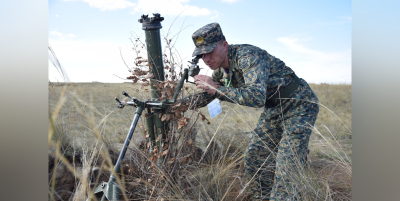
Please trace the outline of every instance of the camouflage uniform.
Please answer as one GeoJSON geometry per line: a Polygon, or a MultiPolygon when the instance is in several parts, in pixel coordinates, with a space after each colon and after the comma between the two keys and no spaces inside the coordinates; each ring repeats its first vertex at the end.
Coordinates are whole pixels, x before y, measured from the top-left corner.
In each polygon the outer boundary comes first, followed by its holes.
{"type": "MultiPolygon", "coordinates": [[[[264,108],[249,144],[245,152],[244,161],[246,176],[250,182],[250,187],[254,194],[254,199],[287,200],[293,200],[298,199],[301,184],[298,177],[304,167],[307,153],[307,148],[311,132],[319,111],[318,99],[307,83],[302,78],[297,88],[288,99],[279,99],[280,103],[273,107],[266,107],[265,103],[268,98],[280,92],[291,83],[295,76],[294,71],[279,59],[271,55],[266,51],[254,46],[245,44],[246,45],[229,45],[228,50],[229,74],[221,67],[215,70],[212,75],[212,79],[219,87],[215,95],[211,95],[205,92],[186,98],[186,101],[193,98],[197,100],[196,107],[203,107],[216,98],[226,101],[252,107],[264,108]],[[224,86],[226,80],[231,82],[229,87],[224,86]]],[[[223,36],[218,23],[207,25],[194,33],[192,37],[197,47],[193,56],[210,52],[214,49],[196,44],[197,41],[206,42],[211,40],[207,38],[220,37],[217,32],[223,36]],[[199,34],[203,39],[198,40],[199,34]]]]}

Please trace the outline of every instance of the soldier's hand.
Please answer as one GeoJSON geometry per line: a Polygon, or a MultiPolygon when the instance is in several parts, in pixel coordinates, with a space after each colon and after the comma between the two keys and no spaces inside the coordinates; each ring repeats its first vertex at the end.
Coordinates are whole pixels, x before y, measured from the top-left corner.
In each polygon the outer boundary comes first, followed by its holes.
{"type": "Polygon", "coordinates": [[[205,75],[195,75],[194,78],[197,88],[205,90],[208,93],[215,96],[216,90],[218,87],[213,80],[209,76],[205,75]]]}

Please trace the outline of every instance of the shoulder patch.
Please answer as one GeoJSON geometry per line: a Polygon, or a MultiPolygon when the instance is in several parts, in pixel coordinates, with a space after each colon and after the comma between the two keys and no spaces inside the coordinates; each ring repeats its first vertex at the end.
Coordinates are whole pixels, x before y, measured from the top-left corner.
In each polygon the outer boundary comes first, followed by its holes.
{"type": "Polygon", "coordinates": [[[239,68],[244,69],[244,70],[250,67],[250,58],[248,57],[241,57],[243,58],[239,59],[238,64],[239,68]]]}
{"type": "Polygon", "coordinates": [[[258,77],[258,73],[254,71],[256,70],[253,69],[249,71],[247,71],[247,73],[245,75],[245,80],[246,84],[252,84],[256,81],[258,77]]]}

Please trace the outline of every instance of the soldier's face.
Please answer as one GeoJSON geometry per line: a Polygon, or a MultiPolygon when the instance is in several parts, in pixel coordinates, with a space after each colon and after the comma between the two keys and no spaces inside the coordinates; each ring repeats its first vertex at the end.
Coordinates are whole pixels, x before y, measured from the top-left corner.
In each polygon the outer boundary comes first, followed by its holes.
{"type": "Polygon", "coordinates": [[[217,44],[213,51],[209,53],[203,54],[202,59],[207,66],[211,69],[214,70],[222,66],[223,63],[226,57],[227,47],[227,45],[225,45],[226,41],[222,42],[224,43],[217,43],[217,44]]]}

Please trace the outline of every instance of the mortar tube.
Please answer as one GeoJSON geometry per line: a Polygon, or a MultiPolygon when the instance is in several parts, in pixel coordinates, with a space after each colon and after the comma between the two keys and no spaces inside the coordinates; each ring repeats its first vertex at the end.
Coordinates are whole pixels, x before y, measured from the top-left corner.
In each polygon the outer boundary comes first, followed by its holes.
{"type": "MultiPolygon", "coordinates": [[[[160,31],[161,27],[162,29],[161,22],[165,19],[159,15],[161,14],[156,13],[152,15],[155,16],[149,18],[148,15],[142,15],[138,22],[142,23],[142,28],[145,32],[146,41],[145,41],[147,49],[149,66],[149,72],[154,75],[154,80],[150,80],[151,94],[151,101],[157,101],[161,95],[160,91],[154,86],[154,82],[160,81],[164,81],[164,70],[162,49],[160,31]]],[[[162,122],[159,116],[159,111],[155,111],[152,120],[156,127],[155,134],[155,140],[161,133],[162,137],[162,142],[164,142],[166,137],[164,128],[168,127],[168,122],[162,122]]],[[[162,147],[158,147],[158,151],[162,151],[162,147]]],[[[152,126],[148,126],[148,130],[150,130],[152,126]]]]}

